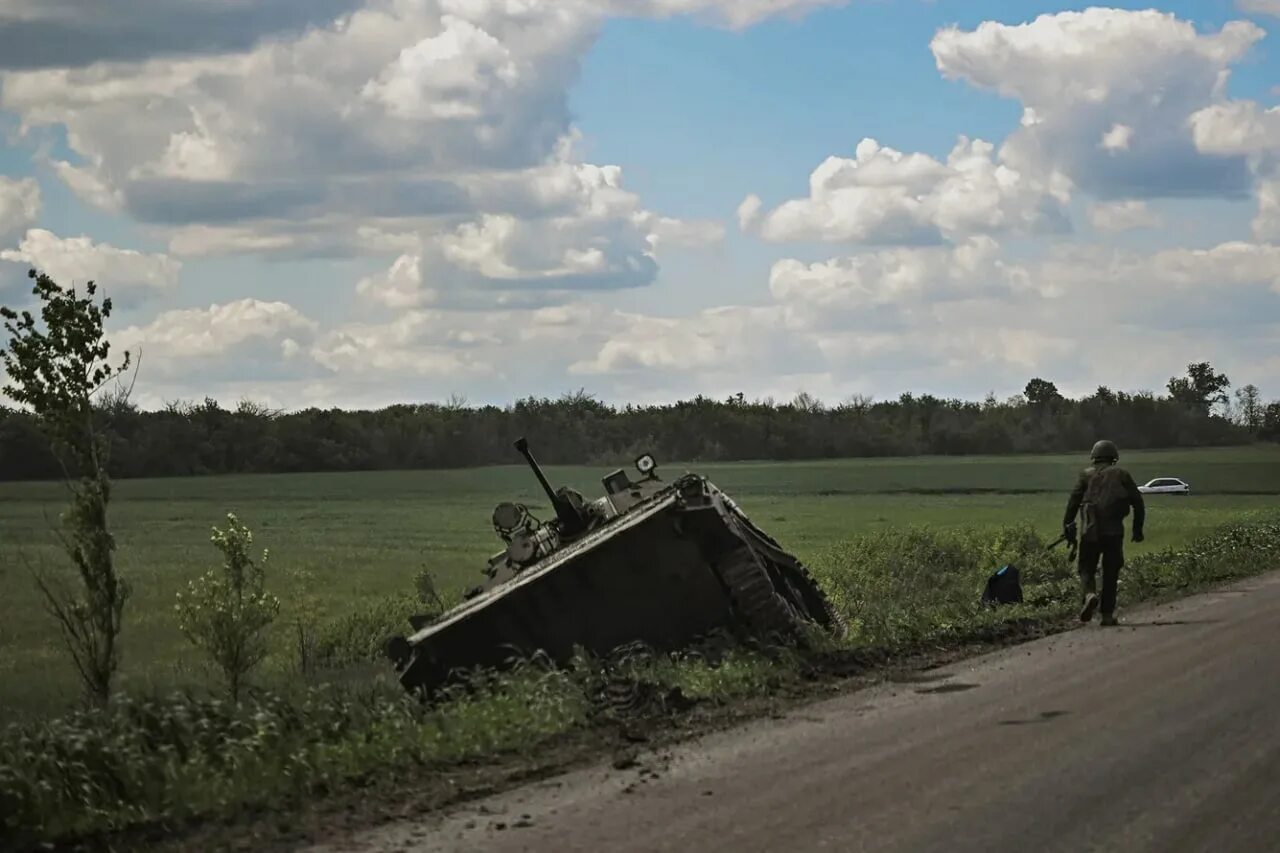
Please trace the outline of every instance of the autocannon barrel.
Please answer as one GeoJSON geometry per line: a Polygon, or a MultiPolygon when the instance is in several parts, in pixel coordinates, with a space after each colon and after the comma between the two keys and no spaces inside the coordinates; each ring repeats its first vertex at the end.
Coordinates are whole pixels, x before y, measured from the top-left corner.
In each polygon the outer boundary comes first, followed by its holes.
{"type": "Polygon", "coordinates": [[[570,535],[580,532],[586,527],[586,522],[577,508],[562,494],[554,490],[548,481],[539,465],[533,456],[526,438],[522,437],[514,443],[515,449],[523,455],[551,502],[564,533],[570,535]]]}

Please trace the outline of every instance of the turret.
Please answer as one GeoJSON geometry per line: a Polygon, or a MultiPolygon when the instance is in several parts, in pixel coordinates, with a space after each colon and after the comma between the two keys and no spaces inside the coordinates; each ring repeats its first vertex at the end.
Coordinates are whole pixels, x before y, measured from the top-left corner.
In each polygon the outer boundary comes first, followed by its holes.
{"type": "Polygon", "coordinates": [[[530,450],[527,440],[522,437],[515,442],[515,447],[524,457],[550,500],[559,521],[561,535],[566,538],[571,537],[585,530],[587,526],[587,519],[580,500],[575,501],[570,497],[572,493],[565,487],[554,491],[530,450]]]}

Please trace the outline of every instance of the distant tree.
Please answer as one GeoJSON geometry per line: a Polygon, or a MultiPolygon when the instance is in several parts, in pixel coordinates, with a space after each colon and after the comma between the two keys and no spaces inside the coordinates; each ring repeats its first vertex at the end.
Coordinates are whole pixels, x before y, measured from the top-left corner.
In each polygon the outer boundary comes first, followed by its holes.
{"type": "Polygon", "coordinates": [[[871,409],[874,403],[874,399],[871,395],[861,394],[852,394],[837,406],[837,411],[844,412],[853,413],[861,417],[867,415],[871,409]]]}
{"type": "Polygon", "coordinates": [[[1230,401],[1225,391],[1231,386],[1227,375],[1217,373],[1208,362],[1188,364],[1188,376],[1181,378],[1170,378],[1167,387],[1171,396],[1179,402],[1196,409],[1205,415],[1209,415],[1215,405],[1225,405],[1230,401]]]}
{"type": "Polygon", "coordinates": [[[1254,384],[1248,384],[1235,391],[1237,421],[1243,426],[1256,434],[1261,430],[1265,416],[1265,408],[1262,402],[1259,389],[1254,384]]]}
{"type": "Polygon", "coordinates": [[[802,390],[796,394],[791,403],[791,407],[801,412],[813,414],[823,412],[825,409],[823,402],[807,392],[802,390]]]}
{"type": "MultiPolygon", "coordinates": [[[[42,304],[39,321],[29,312],[0,307],[10,339],[0,356],[11,382],[3,390],[8,397],[30,409],[43,433],[50,439],[71,495],[71,505],[62,518],[68,535],[63,538],[63,546],[78,572],[82,588],[75,592],[41,573],[35,575],[48,609],[57,622],[91,704],[103,707],[108,701],[113,677],[119,665],[118,638],[129,587],[116,571],[113,555],[116,544],[106,520],[112,486],[107,471],[110,443],[99,424],[93,398],[109,382],[129,369],[129,353],[113,367],[102,324],[113,308],[109,298],[95,305],[96,284],[90,280],[83,298],[72,288],[64,290],[48,276],[32,270],[33,294],[42,304]]],[[[107,403],[107,409],[125,406],[126,390],[107,403]]]]}
{"type": "Polygon", "coordinates": [[[1061,401],[1063,398],[1054,383],[1038,378],[1034,378],[1027,383],[1024,392],[1026,400],[1033,406],[1042,407],[1054,402],[1061,401]]]}
{"type": "Polygon", "coordinates": [[[1095,390],[1094,398],[1100,403],[1113,406],[1117,404],[1118,400],[1116,393],[1105,386],[1100,386],[1095,390]]]}
{"type": "Polygon", "coordinates": [[[1259,434],[1261,438],[1271,441],[1280,441],[1280,401],[1269,403],[1264,411],[1262,427],[1259,434]]]}

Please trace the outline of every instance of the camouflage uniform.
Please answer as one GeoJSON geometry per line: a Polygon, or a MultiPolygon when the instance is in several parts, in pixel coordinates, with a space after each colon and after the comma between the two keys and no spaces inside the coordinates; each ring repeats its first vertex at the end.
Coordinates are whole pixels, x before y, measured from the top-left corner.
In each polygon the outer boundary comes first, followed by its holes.
{"type": "MultiPolygon", "coordinates": [[[[1081,580],[1083,602],[1081,621],[1089,621],[1098,603],[1096,577],[1099,560],[1103,571],[1101,605],[1103,625],[1114,625],[1119,571],[1124,564],[1124,517],[1100,517],[1097,522],[1096,536],[1088,535],[1079,542],[1078,569],[1081,580]]],[[[1106,467],[1118,466],[1118,453],[1110,442],[1099,442],[1094,449],[1092,465],[1081,472],[1068,500],[1063,522],[1065,530],[1074,537],[1077,515],[1080,511],[1089,484],[1094,475],[1106,467]]],[[[1131,475],[1121,468],[1119,477],[1133,512],[1133,541],[1140,542],[1144,539],[1145,507],[1142,495],[1131,475]]]]}

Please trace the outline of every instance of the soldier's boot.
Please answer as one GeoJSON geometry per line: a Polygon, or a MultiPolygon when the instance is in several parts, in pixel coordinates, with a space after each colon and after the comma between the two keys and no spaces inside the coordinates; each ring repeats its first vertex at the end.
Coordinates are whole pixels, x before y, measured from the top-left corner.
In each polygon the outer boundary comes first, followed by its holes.
{"type": "Polygon", "coordinates": [[[1118,621],[1114,614],[1103,614],[1100,622],[1101,626],[1105,627],[1118,626],[1118,621]]]}
{"type": "Polygon", "coordinates": [[[1099,603],[1099,599],[1096,593],[1091,592],[1086,595],[1079,616],[1081,622],[1087,623],[1091,621],[1099,603]]]}

